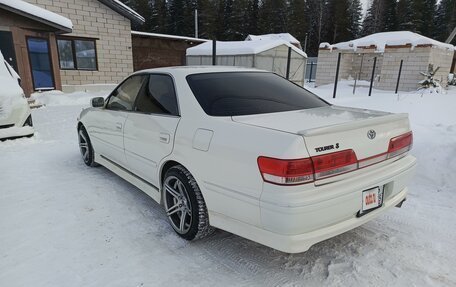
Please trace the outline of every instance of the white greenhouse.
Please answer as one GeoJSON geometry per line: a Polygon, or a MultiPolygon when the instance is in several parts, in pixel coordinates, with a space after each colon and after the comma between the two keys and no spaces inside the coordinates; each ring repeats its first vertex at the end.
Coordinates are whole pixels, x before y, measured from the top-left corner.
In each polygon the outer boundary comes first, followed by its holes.
{"type": "MultiPolygon", "coordinates": [[[[227,42],[219,41],[216,42],[216,65],[235,66],[254,68],[271,71],[285,77],[287,69],[288,48],[291,48],[290,70],[289,79],[300,86],[304,86],[305,71],[307,56],[304,52],[295,46],[283,40],[254,40],[250,41],[231,41],[227,42]]],[[[187,65],[212,65],[212,42],[206,42],[201,44],[187,49],[186,54],[186,61],[187,65]]]]}

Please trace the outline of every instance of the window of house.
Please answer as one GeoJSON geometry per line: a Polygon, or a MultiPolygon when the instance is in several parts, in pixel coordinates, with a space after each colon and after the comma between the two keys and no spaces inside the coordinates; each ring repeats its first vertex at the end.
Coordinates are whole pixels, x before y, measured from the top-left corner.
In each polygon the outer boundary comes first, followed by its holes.
{"type": "Polygon", "coordinates": [[[96,44],[94,39],[87,39],[77,38],[73,39],[69,38],[63,38],[57,39],[57,43],[59,56],[60,69],[64,69],[89,70],[97,70],[97,61],[96,44]]]}

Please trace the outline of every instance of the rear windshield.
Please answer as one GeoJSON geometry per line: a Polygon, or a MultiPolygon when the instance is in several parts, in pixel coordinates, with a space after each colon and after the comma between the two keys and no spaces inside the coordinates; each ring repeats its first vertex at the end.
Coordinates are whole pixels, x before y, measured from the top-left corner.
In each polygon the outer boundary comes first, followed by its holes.
{"type": "Polygon", "coordinates": [[[198,102],[206,113],[211,116],[236,116],[280,112],[314,108],[327,106],[327,103],[315,95],[301,87],[273,73],[257,72],[223,72],[221,73],[216,73],[196,74],[187,76],[187,81],[198,102]]]}

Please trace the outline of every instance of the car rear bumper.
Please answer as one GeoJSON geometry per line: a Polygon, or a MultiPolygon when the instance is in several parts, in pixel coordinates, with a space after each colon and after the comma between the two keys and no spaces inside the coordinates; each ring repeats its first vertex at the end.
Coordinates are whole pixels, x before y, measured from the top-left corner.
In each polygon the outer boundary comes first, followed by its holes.
{"type": "Polygon", "coordinates": [[[0,140],[12,139],[22,137],[28,136],[32,136],[34,133],[34,128],[29,126],[25,126],[21,127],[14,126],[12,127],[0,129],[0,140]]]}
{"type": "Polygon", "coordinates": [[[276,239],[271,242],[270,246],[279,250],[292,253],[305,251],[314,244],[359,226],[373,219],[390,208],[399,204],[406,198],[407,190],[406,184],[413,175],[416,165],[416,159],[410,155],[384,166],[364,171],[353,178],[321,186],[299,193],[293,192],[280,194],[281,190],[265,190],[260,203],[263,228],[271,233],[271,237],[276,239]],[[356,217],[362,206],[362,191],[377,186],[384,187],[384,198],[382,206],[360,217],[356,217]]]}
{"type": "Polygon", "coordinates": [[[406,198],[408,190],[406,186],[409,180],[413,176],[416,165],[416,159],[409,155],[379,168],[366,169],[349,179],[320,186],[298,186],[282,188],[274,185],[270,185],[264,189],[260,203],[262,227],[247,224],[214,212],[209,212],[212,225],[281,251],[289,253],[297,253],[307,251],[312,245],[355,228],[375,218],[389,209],[399,204],[406,198]],[[384,186],[384,198],[382,206],[360,217],[356,217],[362,206],[362,191],[377,186],[384,186]]]}

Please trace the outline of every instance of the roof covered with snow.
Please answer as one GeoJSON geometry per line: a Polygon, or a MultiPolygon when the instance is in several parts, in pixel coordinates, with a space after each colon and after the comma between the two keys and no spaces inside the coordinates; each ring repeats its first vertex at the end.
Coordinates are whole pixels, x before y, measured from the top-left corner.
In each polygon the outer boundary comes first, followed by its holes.
{"type": "MultiPolygon", "coordinates": [[[[274,48],[283,45],[290,47],[297,53],[305,57],[307,57],[306,53],[301,50],[287,41],[281,40],[252,40],[250,41],[217,41],[216,46],[216,51],[217,55],[251,55],[260,53],[274,48]]],[[[210,41],[187,49],[186,56],[193,56],[212,55],[212,41],[210,41]]]]}
{"type": "Polygon", "coordinates": [[[276,34],[272,34],[258,35],[253,35],[251,34],[247,36],[245,40],[247,41],[254,40],[284,40],[293,44],[297,44],[300,45],[300,43],[295,37],[288,33],[280,33],[276,34]]]}
{"type": "Polygon", "coordinates": [[[121,15],[136,23],[142,24],[145,22],[145,18],[131,8],[120,1],[118,0],[97,0],[100,2],[104,4],[121,15]]]}
{"type": "Polygon", "coordinates": [[[40,22],[64,32],[71,32],[73,28],[73,25],[71,20],[65,17],[45,9],[26,2],[21,0],[0,0],[0,8],[26,17],[40,22]]]}
{"type": "Polygon", "coordinates": [[[189,37],[183,36],[171,35],[167,34],[153,33],[144,32],[136,31],[131,31],[132,36],[133,35],[149,37],[164,38],[178,40],[192,41],[201,42],[206,42],[211,40],[206,39],[189,37]]]}
{"type": "Polygon", "coordinates": [[[437,41],[433,39],[423,36],[419,34],[408,31],[396,31],[394,32],[386,32],[378,33],[366,36],[355,40],[344,42],[339,43],[331,45],[328,43],[321,43],[319,48],[328,48],[332,49],[334,48],[346,50],[352,50],[356,51],[359,47],[367,47],[375,45],[377,51],[383,52],[386,46],[395,46],[410,45],[413,47],[420,45],[430,45],[442,48],[453,50],[455,49],[455,46],[437,41]]]}

